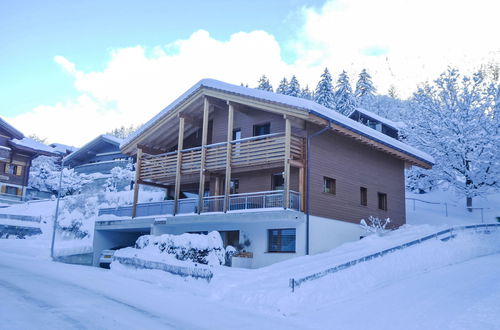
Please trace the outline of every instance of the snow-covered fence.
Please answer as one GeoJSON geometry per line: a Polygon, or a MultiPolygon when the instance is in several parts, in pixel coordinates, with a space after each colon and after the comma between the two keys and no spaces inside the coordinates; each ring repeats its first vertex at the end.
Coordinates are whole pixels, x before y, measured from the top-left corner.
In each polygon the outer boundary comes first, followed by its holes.
{"type": "MultiPolygon", "coordinates": [[[[443,205],[443,210],[447,218],[449,214],[449,207],[453,207],[455,208],[459,207],[458,205],[445,202],[432,202],[420,199],[414,198],[406,198],[406,201],[408,201],[412,202],[412,211],[416,211],[417,206],[417,202],[420,203],[428,204],[433,205],[443,205]]],[[[481,216],[481,222],[484,223],[484,210],[489,208],[475,207],[467,207],[466,210],[471,211],[476,210],[480,210],[481,216]]]]}
{"type": "Polygon", "coordinates": [[[434,239],[439,239],[442,241],[447,241],[454,238],[458,232],[462,232],[466,231],[481,234],[489,234],[491,229],[500,230],[500,224],[479,224],[477,225],[457,226],[429,235],[411,241],[388,249],[353,260],[344,263],[328,269],[298,279],[292,278],[289,281],[289,285],[293,293],[300,285],[306,282],[316,280],[326,276],[346,269],[361,263],[377,258],[382,257],[388,254],[434,239]]]}
{"type": "Polygon", "coordinates": [[[40,223],[42,217],[38,216],[18,215],[14,214],[6,214],[0,213],[0,219],[6,219],[24,221],[40,223]]]}
{"type": "Polygon", "coordinates": [[[112,261],[116,261],[121,264],[137,268],[144,269],[153,269],[160,270],[176,275],[184,277],[193,277],[197,279],[201,278],[207,280],[208,282],[213,278],[213,273],[209,269],[195,266],[196,267],[186,267],[174,265],[169,264],[130,257],[124,257],[114,256],[112,261]]]}

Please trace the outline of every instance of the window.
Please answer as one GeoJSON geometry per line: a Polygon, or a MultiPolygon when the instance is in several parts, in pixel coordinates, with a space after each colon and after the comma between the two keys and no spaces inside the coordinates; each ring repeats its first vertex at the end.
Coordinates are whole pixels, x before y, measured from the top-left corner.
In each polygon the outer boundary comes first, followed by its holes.
{"type": "Polygon", "coordinates": [[[239,129],[234,129],[232,135],[232,140],[237,140],[241,139],[241,129],[237,128],[239,129]]]}
{"type": "Polygon", "coordinates": [[[336,194],[336,180],[331,178],[325,177],[324,176],[323,187],[323,192],[332,194],[336,194]]]}
{"type": "Polygon", "coordinates": [[[224,248],[225,248],[230,245],[236,248],[239,244],[239,231],[218,231],[221,236],[223,243],[224,248]]]}
{"type": "Polygon", "coordinates": [[[272,175],[272,190],[283,190],[284,188],[284,180],[283,173],[276,173],[272,175]]]}
{"type": "Polygon", "coordinates": [[[5,192],[6,194],[15,195],[20,195],[20,189],[16,187],[8,186],[6,186],[5,192]]]}
{"type": "Polygon", "coordinates": [[[367,206],[367,188],[364,187],[360,187],[360,204],[364,206],[367,206]]]}
{"type": "Polygon", "coordinates": [[[6,163],[5,166],[5,173],[11,174],[12,175],[21,176],[22,172],[22,166],[20,165],[18,165],[6,163]]]}
{"type": "Polygon", "coordinates": [[[230,194],[238,194],[239,190],[239,179],[232,179],[230,183],[230,194]]]}
{"type": "Polygon", "coordinates": [[[258,136],[270,134],[270,123],[267,123],[259,125],[254,125],[253,128],[253,136],[258,136]]]}
{"type": "Polygon", "coordinates": [[[378,193],[378,208],[382,210],[387,210],[387,194],[383,193],[378,193]]]}
{"type": "Polygon", "coordinates": [[[272,229],[268,230],[268,252],[288,252],[295,253],[296,237],[296,229],[272,229]]]}

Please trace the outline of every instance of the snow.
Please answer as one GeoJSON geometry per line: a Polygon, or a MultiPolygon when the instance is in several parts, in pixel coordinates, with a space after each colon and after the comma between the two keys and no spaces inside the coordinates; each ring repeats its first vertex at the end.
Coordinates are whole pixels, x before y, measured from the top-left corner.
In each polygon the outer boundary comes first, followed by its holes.
{"type": "Polygon", "coordinates": [[[179,106],[185,100],[202,88],[212,89],[232,94],[239,95],[267,102],[280,104],[320,116],[336,124],[374,140],[422,160],[430,164],[434,164],[434,158],[428,154],[353,120],[333,110],[327,108],[313,101],[301,98],[235,85],[212,79],[202,79],[168,106],[160,112],[135,132],[122,142],[121,147],[123,149],[144,132],[151,127],[168,113],[179,106]]]}
{"type": "Polygon", "coordinates": [[[55,155],[53,148],[37,141],[28,137],[25,137],[20,140],[16,139],[9,140],[13,145],[22,147],[30,149],[41,152],[47,153],[51,155],[55,155]]]}

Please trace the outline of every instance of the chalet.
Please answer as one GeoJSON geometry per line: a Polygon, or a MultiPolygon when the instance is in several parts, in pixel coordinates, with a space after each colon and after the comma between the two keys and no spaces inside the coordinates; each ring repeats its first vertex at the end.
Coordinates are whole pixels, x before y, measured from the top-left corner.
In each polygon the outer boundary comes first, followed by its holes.
{"type": "Polygon", "coordinates": [[[239,257],[233,259],[233,266],[260,267],[295,256],[323,252],[360,237],[359,221],[371,215],[391,219],[391,224],[396,227],[405,224],[404,168],[412,166],[431,168],[434,161],[432,157],[385,134],[309,100],[234,85],[204,78],[125,140],[121,145],[122,153],[136,157],[136,181],[133,205],[114,209],[100,209],[100,220],[96,222],[94,241],[95,264],[102,249],[133,243],[137,236],[145,233],[160,234],[203,233],[214,230],[220,232],[225,245],[235,246],[240,252],[239,257]],[[166,201],[157,203],[138,203],[139,185],[149,185],[165,189],[166,201]]]}
{"type": "Polygon", "coordinates": [[[123,154],[120,150],[120,143],[124,140],[108,134],[104,134],[97,137],[80,148],[75,150],[63,158],[64,165],[74,169],[77,173],[90,174],[94,173],[109,174],[112,168],[119,166],[122,167],[126,166],[131,160],[130,156],[123,154]]]}
{"type": "Polygon", "coordinates": [[[29,177],[29,171],[32,159],[40,155],[55,156],[52,148],[25,136],[20,132],[1,118],[0,119],[0,196],[1,202],[13,202],[23,200],[25,196],[29,177]]]}

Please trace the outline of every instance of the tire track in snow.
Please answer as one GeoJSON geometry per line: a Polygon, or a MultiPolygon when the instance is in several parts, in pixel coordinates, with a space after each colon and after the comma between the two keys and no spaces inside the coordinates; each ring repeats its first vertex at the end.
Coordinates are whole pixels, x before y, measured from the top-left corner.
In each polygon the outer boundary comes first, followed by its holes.
{"type": "MultiPolygon", "coordinates": [[[[98,301],[103,300],[116,304],[127,309],[127,312],[137,313],[148,321],[152,321],[159,324],[155,326],[161,326],[165,329],[183,329],[179,325],[175,325],[167,321],[161,317],[148,311],[106,295],[98,291],[88,288],[80,286],[75,283],[39,275],[34,273],[29,273],[30,280],[36,279],[36,283],[42,283],[46,286],[51,286],[55,288],[62,286],[68,292],[77,293],[94,299],[98,301]]],[[[20,271],[23,273],[17,276],[15,275],[8,281],[5,276],[1,276],[0,281],[0,286],[4,287],[27,302],[39,308],[46,309],[61,319],[70,323],[72,328],[81,329],[95,329],[95,326],[88,326],[83,324],[78,320],[58,310],[62,307],[54,305],[44,300],[38,299],[33,297],[33,293],[13,283],[13,280],[22,281],[23,275],[27,275],[26,270],[2,264],[0,266],[0,275],[8,274],[7,269],[15,272],[20,271]]],[[[137,328],[131,324],[127,324],[132,328],[137,328]]],[[[123,328],[117,325],[117,328],[123,328]]]]}

